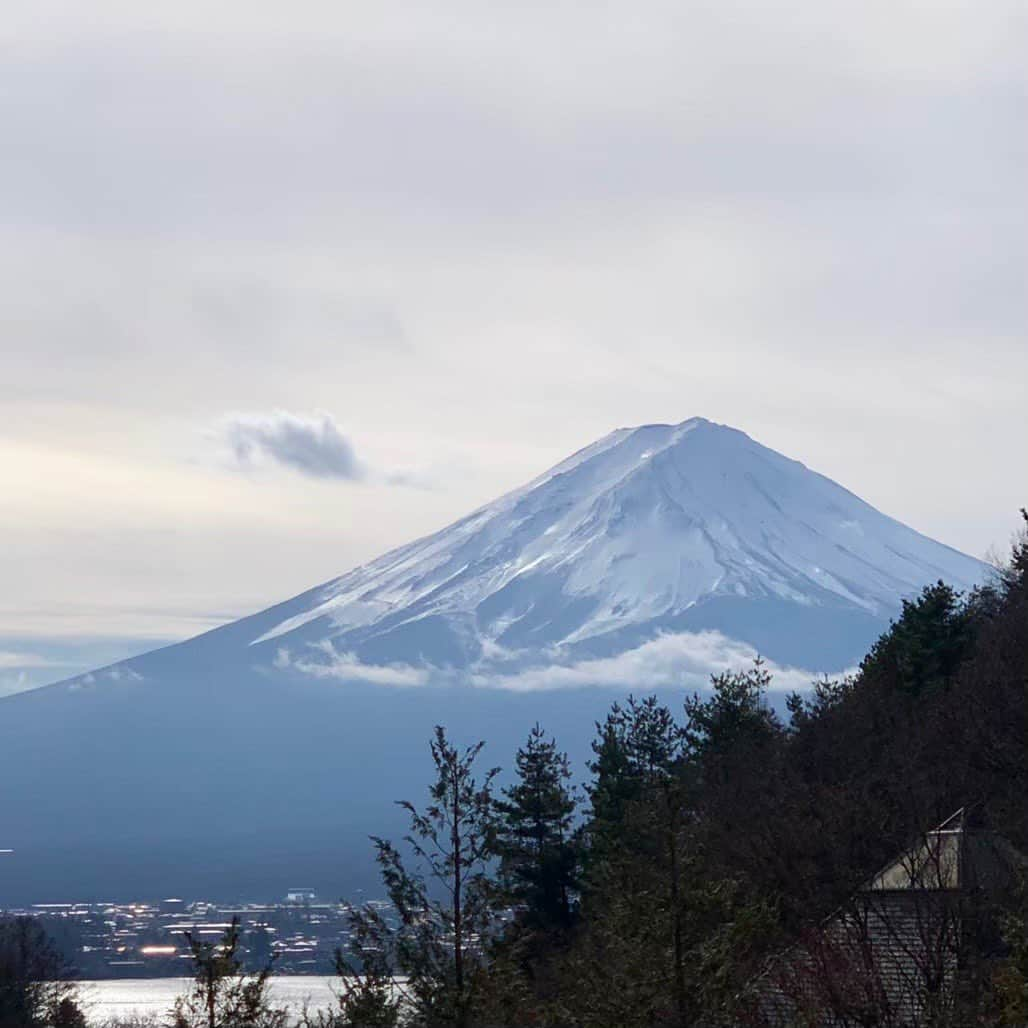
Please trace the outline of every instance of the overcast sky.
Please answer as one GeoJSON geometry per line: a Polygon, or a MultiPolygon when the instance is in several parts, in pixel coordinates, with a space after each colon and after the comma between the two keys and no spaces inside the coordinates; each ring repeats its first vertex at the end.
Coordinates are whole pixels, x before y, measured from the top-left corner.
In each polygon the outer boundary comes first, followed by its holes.
{"type": "Polygon", "coordinates": [[[837,480],[889,514],[974,555],[1006,547],[1028,493],[1028,290],[1028,7],[1020,0],[673,2],[338,2],[16,0],[0,22],[0,192],[4,229],[0,243],[0,691],[189,634],[293,594],[465,513],[617,426],[702,416],[732,425],[837,480]]]}

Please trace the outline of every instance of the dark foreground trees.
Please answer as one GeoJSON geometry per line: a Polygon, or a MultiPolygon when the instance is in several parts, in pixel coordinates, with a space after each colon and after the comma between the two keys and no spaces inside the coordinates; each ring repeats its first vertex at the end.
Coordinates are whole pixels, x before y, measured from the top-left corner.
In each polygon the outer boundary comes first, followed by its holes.
{"type": "Polygon", "coordinates": [[[238,917],[233,919],[221,939],[216,942],[202,940],[187,932],[186,938],[191,950],[194,975],[193,989],[175,1003],[171,1016],[173,1028],[286,1028],[288,1012],[272,1003],[269,993],[271,962],[255,973],[246,973],[243,968],[238,917]]]}
{"type": "Polygon", "coordinates": [[[494,801],[492,785],[497,769],[488,770],[479,777],[475,765],[483,746],[482,742],[461,751],[447,739],[444,729],[438,726],[430,747],[436,778],[430,788],[430,803],[423,811],[407,800],[401,803],[410,816],[411,832],[404,840],[417,864],[409,869],[399,849],[390,841],[375,838],[377,858],[392,907],[394,921],[371,906],[352,912],[354,971],[365,973],[364,995],[354,993],[346,1016],[351,1016],[362,1001],[366,1017],[371,1007],[386,1025],[393,1009],[427,1028],[444,1025],[468,1028],[473,1022],[473,1013],[483,988],[487,952],[500,927],[499,895],[490,872],[494,835],[494,801]],[[404,978],[400,1000],[391,999],[380,978],[387,969],[404,978]]]}
{"type": "Polygon", "coordinates": [[[768,683],[759,664],[753,671],[715,679],[712,698],[704,704],[695,698],[682,717],[653,697],[615,704],[605,721],[597,727],[586,834],[580,923],[568,951],[557,958],[559,986],[547,1012],[548,1022],[592,1028],[607,1024],[684,1026],[721,1016],[724,1001],[750,970],[757,942],[768,932],[769,908],[761,898],[752,896],[735,870],[714,859],[706,810],[714,781],[713,752],[725,762],[752,737],[737,726],[750,724],[750,704],[755,710],[754,719],[764,724],[763,692],[768,683]]]}
{"type": "Polygon", "coordinates": [[[567,931],[571,926],[577,898],[578,882],[579,842],[575,835],[574,814],[578,805],[571,786],[572,773],[567,758],[537,723],[515,758],[517,778],[513,785],[503,790],[503,798],[496,804],[495,851],[499,858],[500,883],[506,896],[517,908],[522,923],[532,930],[567,931]]]}
{"type": "Polygon", "coordinates": [[[67,980],[68,972],[65,962],[40,924],[30,917],[7,917],[0,915],[0,1028],[83,1028],[85,1020],[78,1005],[75,984],[67,980]]]}

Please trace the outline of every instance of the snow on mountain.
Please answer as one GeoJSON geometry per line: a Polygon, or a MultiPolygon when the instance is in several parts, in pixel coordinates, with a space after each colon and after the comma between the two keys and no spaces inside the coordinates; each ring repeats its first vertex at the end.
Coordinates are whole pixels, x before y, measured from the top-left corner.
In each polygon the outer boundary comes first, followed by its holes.
{"type": "Polygon", "coordinates": [[[528,483],[435,534],[399,548],[287,603],[230,627],[236,658],[320,676],[408,685],[454,676],[478,683],[526,687],[614,680],[637,671],[662,683],[680,667],[701,677],[760,652],[782,665],[832,672],[853,664],[898,610],[901,600],[940,578],[964,590],[983,579],[984,565],[887,517],[837,484],[730,428],[695,417],[682,423],[617,430],[528,483]]]}

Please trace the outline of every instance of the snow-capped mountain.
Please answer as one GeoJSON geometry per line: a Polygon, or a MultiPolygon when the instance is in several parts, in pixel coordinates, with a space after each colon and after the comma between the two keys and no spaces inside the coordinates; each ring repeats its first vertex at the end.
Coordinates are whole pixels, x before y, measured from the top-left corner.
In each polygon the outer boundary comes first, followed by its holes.
{"type": "Polygon", "coordinates": [[[335,896],[372,881],[366,835],[395,831],[393,799],[422,795],[428,770],[426,743],[434,723],[444,723],[458,741],[487,740],[490,761],[505,765],[533,723],[541,721],[582,768],[597,717],[625,691],[666,690],[672,705],[715,672],[745,664],[758,652],[769,659],[782,687],[803,687],[814,673],[852,667],[908,597],[939,578],[963,589],[983,580],[985,566],[883,515],[833,482],[736,431],[699,419],[615,431],[536,479],[438,532],[274,607],[179,644],[55,685],[0,699],[0,810],[5,844],[16,848],[0,879],[0,902],[177,893],[267,896],[300,880],[335,896]]]}
{"type": "Polygon", "coordinates": [[[714,632],[783,663],[812,670],[837,670],[857,660],[906,598],[940,577],[962,589],[982,580],[984,565],[890,519],[830,480],[728,428],[697,417],[680,424],[617,430],[520,488],[429,537],[418,540],[267,612],[246,620],[224,640],[241,660],[315,674],[401,684],[471,675],[478,684],[520,684],[545,681],[524,672],[544,666],[580,668],[663,638],[714,632]]]}

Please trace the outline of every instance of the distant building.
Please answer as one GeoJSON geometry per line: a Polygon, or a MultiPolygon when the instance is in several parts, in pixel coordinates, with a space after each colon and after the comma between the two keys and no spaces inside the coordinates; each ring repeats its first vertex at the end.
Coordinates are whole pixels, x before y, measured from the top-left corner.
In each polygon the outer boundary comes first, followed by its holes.
{"type": "Polygon", "coordinates": [[[311,889],[296,888],[287,891],[285,899],[286,903],[296,903],[300,904],[311,903],[317,899],[315,891],[311,889]]]}

